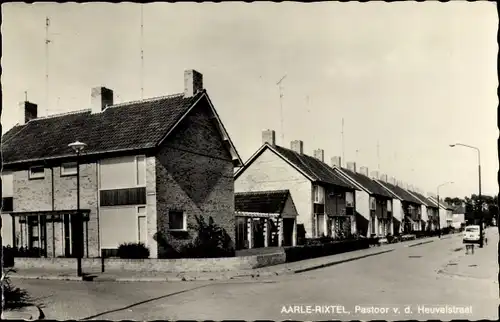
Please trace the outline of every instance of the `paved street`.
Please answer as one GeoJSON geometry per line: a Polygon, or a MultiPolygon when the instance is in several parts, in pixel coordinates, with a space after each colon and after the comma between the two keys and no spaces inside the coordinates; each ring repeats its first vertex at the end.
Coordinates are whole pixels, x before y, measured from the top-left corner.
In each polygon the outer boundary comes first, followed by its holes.
{"type": "Polygon", "coordinates": [[[47,319],[105,319],[109,320],[200,319],[243,319],[247,320],[264,319],[280,320],[289,319],[311,320],[332,319],[347,320],[396,319],[436,319],[443,320],[460,319],[496,319],[498,298],[497,268],[491,270],[491,265],[495,265],[498,236],[495,228],[488,231],[489,243],[484,249],[476,249],[475,255],[465,256],[461,238],[457,236],[414,247],[401,247],[392,252],[303,273],[256,280],[217,282],[122,283],[110,282],[92,283],[33,280],[15,280],[18,285],[27,289],[44,304],[44,311],[47,319]],[[453,314],[431,313],[432,308],[446,306],[457,309],[472,310],[472,314],[462,313],[453,314]],[[387,312],[377,314],[356,312],[356,305],[359,309],[388,308],[387,312]],[[307,313],[307,305],[312,305],[312,311],[317,306],[343,306],[336,309],[322,307],[323,313],[307,313]],[[429,310],[427,314],[417,311],[419,305],[429,310]],[[401,309],[399,314],[393,313],[396,308],[401,309]],[[411,313],[403,311],[411,308],[411,313]]]}

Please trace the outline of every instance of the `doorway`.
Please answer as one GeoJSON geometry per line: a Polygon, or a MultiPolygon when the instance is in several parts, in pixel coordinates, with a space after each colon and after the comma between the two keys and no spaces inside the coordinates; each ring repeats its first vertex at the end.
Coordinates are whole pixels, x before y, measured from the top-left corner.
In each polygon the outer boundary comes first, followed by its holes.
{"type": "Polygon", "coordinates": [[[64,214],[64,228],[65,252],[64,250],[65,257],[83,257],[84,251],[83,228],[83,220],[76,214],[64,214]]]}

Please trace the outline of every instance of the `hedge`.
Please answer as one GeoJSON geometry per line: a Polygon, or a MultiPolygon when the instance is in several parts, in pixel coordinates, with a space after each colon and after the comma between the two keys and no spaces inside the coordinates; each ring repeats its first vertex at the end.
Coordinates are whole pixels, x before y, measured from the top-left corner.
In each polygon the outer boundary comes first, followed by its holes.
{"type": "Polygon", "coordinates": [[[312,245],[307,245],[292,247],[285,247],[286,261],[289,262],[293,262],[308,259],[338,254],[352,251],[369,248],[370,247],[370,243],[368,239],[358,239],[354,240],[350,240],[326,243],[321,245],[320,244],[312,245]]]}

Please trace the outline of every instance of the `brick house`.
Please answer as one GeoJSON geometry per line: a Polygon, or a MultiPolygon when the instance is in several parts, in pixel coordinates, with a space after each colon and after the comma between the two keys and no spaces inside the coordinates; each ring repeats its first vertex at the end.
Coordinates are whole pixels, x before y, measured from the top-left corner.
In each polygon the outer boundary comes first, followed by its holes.
{"type": "MultiPolygon", "coordinates": [[[[440,197],[439,200],[439,227],[442,228],[448,227],[452,227],[453,221],[453,207],[444,201],[444,199],[440,197]]],[[[429,198],[432,201],[436,204],[436,208],[438,202],[437,198],[435,194],[431,194],[429,198]]]]}
{"type": "Polygon", "coordinates": [[[355,162],[348,162],[345,168],[341,167],[341,157],[332,157],[332,164],[339,173],[346,179],[360,189],[355,192],[355,199],[356,221],[358,234],[368,237],[373,235],[385,237],[388,233],[393,234],[393,217],[392,213],[393,195],[377,182],[375,180],[379,178],[378,172],[374,171],[369,176],[369,171],[367,167],[360,167],[358,170],[355,162]]]}
{"type": "Polygon", "coordinates": [[[340,238],[345,235],[349,235],[355,231],[355,225],[354,208],[355,204],[354,195],[356,188],[346,180],[335,173],[334,169],[324,162],[324,154],[322,150],[315,151],[315,157],[304,154],[302,141],[292,141],[290,149],[275,144],[275,131],[267,130],[262,133],[263,144],[250,158],[241,169],[235,173],[235,192],[247,192],[267,190],[289,190],[298,212],[297,221],[298,226],[297,230],[298,236],[310,238],[323,236],[330,236],[340,238]]]}
{"type": "Polygon", "coordinates": [[[427,193],[426,200],[428,201],[429,205],[427,206],[428,224],[430,226],[430,230],[435,230],[439,229],[439,222],[440,218],[439,213],[439,209],[436,200],[432,198],[433,194],[431,193],[427,193]]]}
{"type": "Polygon", "coordinates": [[[393,226],[394,224],[393,232],[394,234],[405,233],[410,233],[414,231],[420,231],[422,228],[421,218],[422,220],[422,203],[405,189],[403,183],[392,177],[387,181],[387,175],[382,174],[377,182],[385,188],[394,196],[393,203],[393,226]]]}
{"type": "Polygon", "coordinates": [[[268,247],[295,246],[297,241],[296,224],[297,211],[289,190],[275,190],[273,191],[260,191],[235,193],[236,227],[236,249],[268,247]]]}
{"type": "Polygon", "coordinates": [[[161,257],[165,250],[157,237],[165,237],[174,246],[179,246],[191,240],[194,236],[189,224],[195,222],[195,215],[211,216],[234,239],[234,168],[243,165],[203,85],[203,75],[190,69],[184,74],[185,93],[113,105],[113,91],[103,87],[91,89],[91,109],[41,118],[37,118],[37,106],[29,102],[20,103],[21,122],[6,133],[2,141],[3,167],[2,179],[4,208],[2,212],[4,244],[17,247],[38,248],[43,257],[73,256],[82,250],[85,257],[99,257],[102,253],[112,254],[123,242],[143,242],[150,250],[151,258],[161,257]],[[85,219],[79,234],[75,219],[76,209],[76,171],[75,154],[67,145],[77,140],[86,143],[86,148],[80,156],[80,207],[85,219]],[[83,242],[78,243],[76,235],[80,235],[83,229],[83,242]]]}

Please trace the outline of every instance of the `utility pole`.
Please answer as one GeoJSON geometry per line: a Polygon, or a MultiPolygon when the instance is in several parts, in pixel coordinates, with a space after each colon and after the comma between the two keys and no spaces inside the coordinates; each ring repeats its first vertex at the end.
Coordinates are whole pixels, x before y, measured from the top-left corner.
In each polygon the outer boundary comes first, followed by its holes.
{"type": "Polygon", "coordinates": [[[284,124],[283,109],[283,95],[284,97],[283,90],[283,85],[282,83],[284,79],[285,79],[287,75],[286,74],[276,83],[279,87],[280,97],[280,115],[281,129],[281,133],[282,145],[285,146],[284,137],[284,129],[283,122],[284,124]]]}

